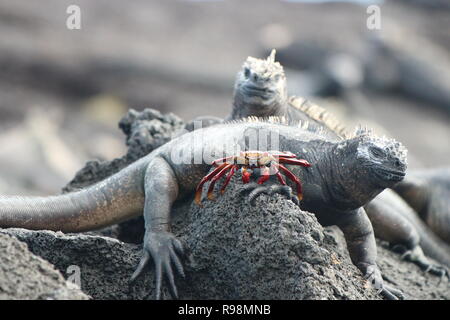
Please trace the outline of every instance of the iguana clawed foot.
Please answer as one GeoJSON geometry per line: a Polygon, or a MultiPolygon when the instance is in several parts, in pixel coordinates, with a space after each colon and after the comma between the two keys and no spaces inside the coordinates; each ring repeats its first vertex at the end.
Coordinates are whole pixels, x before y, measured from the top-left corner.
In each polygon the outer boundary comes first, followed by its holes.
{"type": "Polygon", "coordinates": [[[369,281],[374,288],[378,290],[378,293],[382,295],[385,299],[390,300],[402,300],[405,298],[403,293],[399,290],[392,287],[384,283],[383,278],[379,269],[376,265],[371,265],[366,268],[364,277],[369,281]]]}
{"type": "Polygon", "coordinates": [[[392,250],[401,254],[401,259],[412,262],[419,266],[422,270],[431,274],[439,276],[441,280],[445,277],[450,280],[449,270],[444,266],[434,264],[428,260],[428,259],[424,254],[421,248],[417,246],[412,249],[407,249],[404,245],[398,244],[394,246],[393,245],[392,250]]]}
{"type": "Polygon", "coordinates": [[[171,233],[163,231],[156,231],[152,232],[147,232],[144,240],[143,255],[138,266],[132,276],[130,281],[134,282],[137,277],[143,272],[151,256],[155,267],[156,289],[156,298],[158,301],[161,297],[161,288],[163,275],[165,276],[169,283],[169,290],[172,297],[176,299],[178,298],[177,288],[175,284],[175,275],[173,269],[174,266],[177,273],[184,278],[185,276],[183,266],[180,257],[184,257],[184,250],[180,241],[171,233]]]}
{"type": "MultiPolygon", "coordinates": [[[[213,193],[216,182],[226,174],[226,179],[220,190],[222,194],[236,171],[240,170],[242,175],[242,180],[244,184],[248,184],[254,169],[256,169],[262,173],[257,183],[261,185],[267,181],[272,174],[276,176],[281,185],[286,186],[286,182],[281,173],[282,173],[296,184],[298,200],[302,200],[302,188],[301,181],[287,168],[283,164],[299,165],[305,167],[309,167],[312,165],[304,159],[297,159],[295,154],[290,152],[270,151],[241,151],[238,155],[217,159],[211,163],[216,168],[212,171],[201,180],[196,189],[195,202],[200,205],[203,186],[206,182],[210,181],[207,194],[208,199],[212,200],[214,198],[213,193]]],[[[261,192],[265,189],[260,189],[261,192]]]]}
{"type": "Polygon", "coordinates": [[[257,183],[250,183],[245,185],[244,185],[240,191],[240,195],[248,195],[248,200],[251,205],[254,205],[257,198],[260,194],[272,195],[277,193],[286,196],[289,200],[293,201],[297,205],[299,205],[299,200],[296,195],[293,195],[292,188],[286,185],[278,185],[274,184],[269,186],[263,186],[257,183]]]}

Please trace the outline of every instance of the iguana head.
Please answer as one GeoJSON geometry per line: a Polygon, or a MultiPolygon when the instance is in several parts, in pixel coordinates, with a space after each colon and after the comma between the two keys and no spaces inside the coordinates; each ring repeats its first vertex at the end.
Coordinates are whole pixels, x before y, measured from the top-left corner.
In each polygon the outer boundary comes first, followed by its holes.
{"type": "Polygon", "coordinates": [[[259,59],[251,57],[247,58],[237,76],[234,89],[234,103],[236,107],[241,107],[252,108],[256,113],[260,108],[264,116],[264,109],[268,107],[271,112],[272,108],[281,104],[284,105],[287,100],[287,92],[286,79],[283,68],[280,63],[275,61],[275,50],[273,50],[267,59],[259,59]]]}
{"type": "Polygon", "coordinates": [[[366,129],[358,129],[354,137],[336,144],[328,163],[332,169],[331,174],[333,175],[331,180],[335,182],[329,185],[329,190],[334,201],[339,207],[348,209],[360,207],[366,204],[386,188],[392,187],[404,178],[407,166],[406,156],[407,152],[406,148],[400,143],[392,139],[376,136],[366,129]]]}
{"type": "Polygon", "coordinates": [[[395,140],[384,137],[380,138],[373,135],[370,131],[363,129],[359,129],[356,133],[356,138],[359,142],[356,151],[356,159],[360,166],[365,169],[371,178],[372,183],[376,184],[382,187],[390,187],[403,179],[405,175],[407,166],[407,159],[406,161],[407,150],[401,143],[395,140]]]}

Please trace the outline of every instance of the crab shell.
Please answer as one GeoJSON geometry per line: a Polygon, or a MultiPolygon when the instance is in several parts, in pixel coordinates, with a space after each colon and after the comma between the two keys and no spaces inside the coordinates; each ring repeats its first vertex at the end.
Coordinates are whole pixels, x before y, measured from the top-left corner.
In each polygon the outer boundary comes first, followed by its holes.
{"type": "Polygon", "coordinates": [[[243,183],[245,184],[250,182],[251,171],[247,170],[257,168],[261,169],[261,176],[256,183],[262,184],[269,179],[271,174],[275,174],[278,180],[282,185],[286,185],[286,181],[280,172],[282,172],[291,180],[296,184],[298,200],[302,200],[302,188],[301,181],[289,170],[282,163],[307,167],[312,166],[309,162],[303,159],[297,159],[296,155],[290,152],[270,151],[242,151],[237,155],[221,158],[213,161],[212,164],[215,168],[201,180],[197,187],[195,195],[195,202],[200,206],[203,186],[207,181],[210,181],[207,194],[207,198],[210,200],[214,199],[213,192],[216,182],[227,173],[225,182],[219,191],[223,193],[236,171],[240,169],[243,183]]]}

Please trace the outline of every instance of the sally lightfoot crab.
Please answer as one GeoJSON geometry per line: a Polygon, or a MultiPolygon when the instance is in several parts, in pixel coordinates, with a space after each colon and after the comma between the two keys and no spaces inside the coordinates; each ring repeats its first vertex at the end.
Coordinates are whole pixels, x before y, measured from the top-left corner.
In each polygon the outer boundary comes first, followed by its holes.
{"type": "Polygon", "coordinates": [[[271,175],[276,175],[277,179],[282,185],[287,187],[285,179],[281,173],[282,173],[296,184],[298,201],[302,201],[302,189],[301,180],[282,164],[299,165],[305,167],[309,167],[312,165],[304,159],[297,159],[296,155],[290,152],[270,151],[241,151],[238,155],[230,156],[218,159],[211,163],[215,168],[201,180],[196,189],[195,202],[200,205],[203,186],[207,181],[210,181],[207,194],[207,198],[210,200],[214,199],[213,192],[216,182],[226,174],[226,179],[220,190],[221,194],[224,192],[231,179],[237,170],[241,171],[243,184],[249,184],[251,175],[255,169],[260,169],[261,175],[257,182],[260,185],[267,181],[271,175]]]}

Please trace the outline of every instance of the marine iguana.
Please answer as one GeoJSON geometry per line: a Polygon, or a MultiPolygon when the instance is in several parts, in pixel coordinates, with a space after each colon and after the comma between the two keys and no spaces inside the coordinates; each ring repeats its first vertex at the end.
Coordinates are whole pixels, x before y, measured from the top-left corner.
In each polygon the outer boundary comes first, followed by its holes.
{"type": "Polygon", "coordinates": [[[322,225],[337,225],[343,231],[352,261],[372,282],[386,299],[396,299],[403,296],[401,292],[384,284],[380,271],[376,263],[377,250],[372,225],[361,207],[386,188],[403,179],[406,167],[406,149],[399,143],[393,140],[375,137],[364,131],[359,131],[353,138],[336,142],[330,141],[326,132],[306,123],[293,126],[280,119],[261,120],[253,118],[224,125],[219,125],[194,131],[175,138],[119,172],[103,181],[79,191],[52,197],[0,197],[0,226],[4,228],[11,227],[58,230],[65,232],[78,232],[100,228],[144,213],[146,231],[143,246],[143,256],[132,278],[133,281],[140,275],[152,257],[155,266],[156,282],[156,298],[159,298],[163,275],[168,279],[171,294],[177,298],[174,269],[179,275],[184,276],[182,261],[184,250],[182,244],[170,231],[170,215],[172,204],[177,200],[192,197],[199,181],[210,171],[212,160],[235,154],[240,150],[284,150],[300,156],[313,165],[307,169],[286,165],[303,183],[303,200],[300,205],[303,210],[312,210],[322,225]]]}
{"type": "MultiPolygon", "coordinates": [[[[311,122],[324,129],[331,140],[336,142],[351,136],[345,127],[337,119],[324,109],[300,97],[288,97],[286,77],[282,65],[275,61],[275,50],[273,50],[267,59],[248,58],[237,75],[234,90],[233,104],[231,112],[224,120],[214,117],[200,117],[187,124],[185,128],[189,130],[252,116],[261,117],[280,116],[292,121],[306,121],[311,122]]],[[[395,250],[402,253],[402,257],[420,266],[422,269],[441,276],[445,275],[449,276],[447,269],[430,262],[423,253],[422,247],[426,254],[446,266],[450,266],[450,248],[438,238],[419,220],[414,218],[415,212],[399,197],[392,190],[388,190],[384,193],[392,193],[383,200],[376,198],[365,209],[374,227],[376,236],[390,243],[395,250]],[[386,201],[389,205],[381,202],[386,201]]],[[[401,188],[400,181],[397,188],[401,188]]],[[[445,230],[449,228],[440,228],[445,230]]]]}

